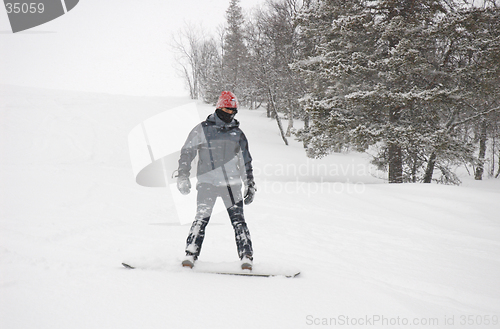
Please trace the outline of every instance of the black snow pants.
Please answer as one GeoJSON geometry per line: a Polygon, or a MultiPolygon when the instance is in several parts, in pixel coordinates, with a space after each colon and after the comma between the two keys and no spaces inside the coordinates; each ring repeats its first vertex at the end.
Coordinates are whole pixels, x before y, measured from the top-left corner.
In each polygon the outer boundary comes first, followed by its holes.
{"type": "Polygon", "coordinates": [[[217,197],[221,197],[229,215],[234,231],[238,254],[240,259],[246,255],[252,257],[253,253],[251,238],[247,225],[244,218],[243,209],[243,201],[241,193],[241,186],[235,188],[235,185],[229,192],[227,186],[216,186],[205,183],[198,183],[196,187],[198,191],[197,198],[197,212],[188,236],[186,246],[186,253],[193,254],[196,258],[199,256],[205,235],[205,228],[209,222],[212,211],[216,201],[217,197]]]}

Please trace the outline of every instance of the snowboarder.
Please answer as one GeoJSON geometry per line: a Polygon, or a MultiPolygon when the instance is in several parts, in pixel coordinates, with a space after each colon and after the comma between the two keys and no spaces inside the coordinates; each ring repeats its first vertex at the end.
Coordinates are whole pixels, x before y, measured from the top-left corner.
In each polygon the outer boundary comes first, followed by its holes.
{"type": "Polygon", "coordinates": [[[194,127],[181,150],[178,171],[177,187],[182,194],[188,194],[191,188],[190,177],[191,163],[197,154],[199,158],[197,168],[197,211],[186,242],[186,256],[181,265],[192,268],[200,253],[205,234],[205,229],[209,221],[217,197],[221,197],[229,215],[235,234],[235,238],[242,269],[252,270],[253,254],[251,238],[243,213],[243,203],[247,205],[252,202],[256,191],[252,167],[252,160],[245,135],[239,127],[239,122],[233,117],[237,114],[238,102],[236,97],[231,91],[223,91],[220,96],[216,105],[215,113],[208,116],[206,120],[194,127]],[[244,197],[242,197],[242,182],[245,187],[244,197]]]}

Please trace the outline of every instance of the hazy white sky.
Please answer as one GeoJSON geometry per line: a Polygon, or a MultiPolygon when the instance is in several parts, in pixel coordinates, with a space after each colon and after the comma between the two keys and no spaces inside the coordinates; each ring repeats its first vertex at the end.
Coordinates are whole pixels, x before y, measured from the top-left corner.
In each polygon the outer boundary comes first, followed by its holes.
{"type": "MultiPolygon", "coordinates": [[[[183,82],[177,75],[173,67],[173,57],[169,50],[169,37],[187,22],[201,23],[208,31],[225,22],[224,14],[229,5],[229,0],[80,0],[77,6],[66,14],[52,21],[26,31],[13,34],[10,29],[7,14],[4,6],[0,6],[0,83],[28,86],[133,95],[146,96],[166,96],[187,95],[183,82]]],[[[266,0],[241,0],[241,6],[246,10],[261,4],[266,0]]]]}

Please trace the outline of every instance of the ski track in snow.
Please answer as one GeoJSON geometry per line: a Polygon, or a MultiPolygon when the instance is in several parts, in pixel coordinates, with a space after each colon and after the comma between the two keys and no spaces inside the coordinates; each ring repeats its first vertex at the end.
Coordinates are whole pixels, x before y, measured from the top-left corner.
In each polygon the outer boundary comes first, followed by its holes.
{"type": "MultiPolygon", "coordinates": [[[[0,85],[0,328],[303,328],[332,326],[316,325],[325,319],[384,317],[388,319],[438,319],[430,328],[472,328],[460,325],[460,316],[500,316],[500,237],[499,206],[500,180],[476,182],[465,176],[461,187],[430,184],[389,185],[374,177],[366,155],[358,154],[336,154],[321,160],[307,160],[300,144],[292,140],[289,148],[283,145],[273,120],[265,118],[264,110],[241,110],[237,118],[248,138],[256,170],[257,194],[253,204],[244,208],[255,251],[255,268],[277,271],[297,268],[302,274],[295,279],[237,277],[200,273],[179,267],[189,226],[177,224],[172,200],[167,189],[141,187],[135,184],[128,156],[127,134],[137,124],[156,114],[190,101],[186,99],[145,98],[24,88],[0,85]],[[126,270],[119,264],[123,261],[134,262],[146,269],[126,270]],[[454,316],[454,326],[444,324],[454,316]],[[320,174],[325,167],[331,175],[320,174]]],[[[226,213],[214,214],[208,227],[199,268],[237,268],[237,256],[232,228],[226,213]]],[[[350,323],[349,328],[391,328],[408,327],[379,323],[370,326],[350,323]]],[[[210,106],[199,104],[201,119],[213,110],[210,106]]],[[[495,328],[484,323],[471,326],[475,328],[495,328]]]]}

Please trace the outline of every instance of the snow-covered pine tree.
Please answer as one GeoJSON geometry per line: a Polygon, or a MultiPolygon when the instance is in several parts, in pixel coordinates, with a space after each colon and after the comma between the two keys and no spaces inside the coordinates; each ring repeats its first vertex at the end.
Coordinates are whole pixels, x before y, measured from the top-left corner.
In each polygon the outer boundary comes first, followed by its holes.
{"type": "MultiPolygon", "coordinates": [[[[332,28],[332,24],[342,18],[352,16],[354,20],[364,9],[361,1],[312,0],[307,3],[298,14],[295,19],[299,33],[299,55],[291,67],[303,77],[307,91],[300,101],[302,106],[309,116],[309,125],[298,131],[297,135],[304,143],[308,156],[318,158],[326,155],[333,151],[337,151],[348,145],[348,139],[344,132],[355,126],[353,117],[346,111],[344,94],[348,93],[344,79],[350,80],[345,75],[332,71],[332,68],[342,67],[341,63],[335,61],[334,57],[349,56],[349,49],[344,48],[341,43],[355,45],[357,36],[351,36],[350,42],[347,35],[342,35],[332,28]]],[[[359,36],[363,31],[358,31],[359,36]]]]}
{"type": "Polygon", "coordinates": [[[463,99],[464,107],[468,109],[467,115],[475,118],[471,123],[474,129],[479,148],[475,163],[476,167],[474,175],[476,180],[482,180],[486,158],[486,152],[488,137],[494,134],[494,128],[497,123],[500,104],[500,8],[472,8],[458,12],[449,18],[457,23],[456,31],[461,35],[457,38],[458,50],[462,64],[457,70],[457,84],[467,91],[463,99]]]}
{"type": "Polygon", "coordinates": [[[431,153],[427,166],[424,182],[431,182],[434,165],[441,166],[438,162],[445,160],[460,160],[466,163],[473,163],[476,167],[475,176],[477,180],[482,177],[487,137],[494,126],[491,121],[498,117],[494,112],[498,111],[500,90],[500,8],[486,8],[470,7],[451,12],[440,20],[432,34],[436,39],[436,51],[443,54],[441,62],[437,62],[436,69],[441,74],[439,83],[447,85],[449,89],[455,88],[453,107],[453,111],[448,120],[441,123],[442,140],[448,139],[458,141],[462,140],[463,145],[446,144],[442,148],[434,146],[430,148],[431,153]],[[475,140],[479,145],[479,154],[477,158],[473,157],[474,148],[472,144],[475,140]]]}
{"type": "Polygon", "coordinates": [[[375,162],[388,170],[390,183],[423,180],[425,163],[433,163],[431,174],[437,164],[446,180],[456,180],[446,164],[470,153],[470,145],[464,144],[454,130],[445,125],[455,116],[460,92],[441,68],[448,59],[447,46],[438,42],[435,25],[438,19],[449,13],[446,4],[439,0],[413,1],[409,0],[351,1],[319,0],[302,16],[301,27],[304,35],[315,35],[318,41],[317,46],[306,48],[311,56],[296,63],[295,66],[309,83],[309,93],[302,100],[305,107],[311,114],[313,119],[310,129],[298,135],[307,142],[309,156],[320,157],[343,147],[365,150],[375,145],[380,149],[375,162]]]}
{"type": "Polygon", "coordinates": [[[228,8],[226,14],[227,25],[225,30],[222,60],[224,89],[233,91],[243,103],[247,97],[244,87],[248,85],[247,79],[248,59],[248,53],[246,45],[243,26],[245,21],[240,4],[240,0],[231,0],[228,8]]]}

